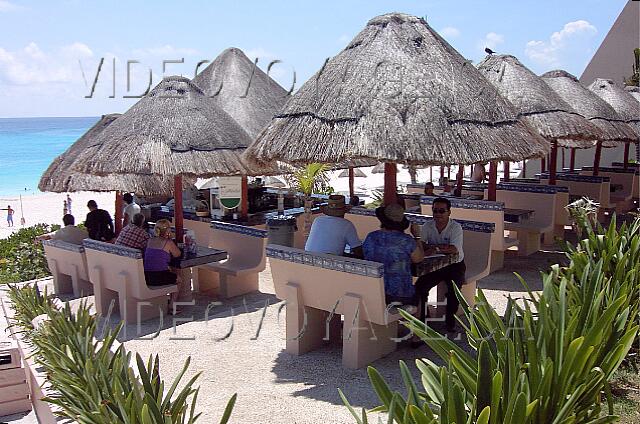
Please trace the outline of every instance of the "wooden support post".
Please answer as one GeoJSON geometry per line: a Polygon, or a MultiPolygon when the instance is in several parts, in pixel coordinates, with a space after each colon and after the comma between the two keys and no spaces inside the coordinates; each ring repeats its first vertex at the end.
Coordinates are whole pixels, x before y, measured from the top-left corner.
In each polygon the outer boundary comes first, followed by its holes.
{"type": "Polygon", "coordinates": [[[383,199],[384,205],[389,205],[393,203],[397,203],[397,169],[395,163],[391,163],[385,162],[384,185],[384,195],[383,199]]]}
{"type": "Polygon", "coordinates": [[[240,211],[240,215],[242,220],[248,220],[248,178],[246,175],[242,175],[241,180],[241,196],[240,211]]]}
{"type": "Polygon", "coordinates": [[[183,210],[182,187],[182,176],[177,174],[174,178],[174,222],[176,234],[176,242],[180,243],[183,242],[183,210]]]}
{"type": "Polygon", "coordinates": [[[486,200],[492,201],[496,201],[497,178],[497,161],[490,161],[489,173],[488,194],[488,199],[486,200]]]}
{"type": "Polygon", "coordinates": [[[576,150],[575,148],[571,148],[570,151],[570,160],[569,167],[570,171],[574,171],[575,167],[575,160],[576,150]]]}
{"type": "Polygon", "coordinates": [[[557,158],[557,140],[553,140],[550,154],[549,169],[549,180],[548,185],[556,185],[556,180],[557,158]]]}
{"type": "Polygon", "coordinates": [[[599,172],[599,167],[601,156],[602,147],[602,143],[601,141],[597,141],[596,145],[596,149],[593,168],[593,176],[598,176],[599,172]]]}
{"type": "Polygon", "coordinates": [[[116,191],[115,204],[115,214],[114,218],[115,230],[116,237],[118,236],[122,228],[123,214],[123,199],[121,191],[116,191]]]}

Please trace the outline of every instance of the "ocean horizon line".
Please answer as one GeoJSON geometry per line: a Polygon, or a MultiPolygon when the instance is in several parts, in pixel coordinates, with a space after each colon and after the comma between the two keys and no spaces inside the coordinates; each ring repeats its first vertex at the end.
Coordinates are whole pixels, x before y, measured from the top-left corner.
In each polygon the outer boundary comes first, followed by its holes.
{"type": "MultiPolygon", "coordinates": [[[[77,116],[24,116],[0,117],[0,120],[19,119],[67,119],[90,118],[98,118],[104,115],[99,115],[77,116]]],[[[116,113],[118,112],[113,112],[116,113]]]]}

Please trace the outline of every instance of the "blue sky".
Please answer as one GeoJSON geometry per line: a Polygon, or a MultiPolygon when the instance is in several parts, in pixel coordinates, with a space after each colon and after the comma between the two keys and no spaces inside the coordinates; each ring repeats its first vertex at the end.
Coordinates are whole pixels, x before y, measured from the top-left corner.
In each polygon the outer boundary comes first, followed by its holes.
{"type": "Polygon", "coordinates": [[[114,112],[123,112],[136,101],[122,96],[139,94],[147,87],[149,67],[153,70],[153,85],[158,83],[162,75],[162,60],[184,59],[184,64],[168,64],[166,73],[191,77],[199,60],[211,60],[227,47],[240,47],[251,59],[258,57],[263,69],[275,58],[284,62],[274,68],[272,74],[287,90],[292,84],[292,70],[297,71],[297,88],[322,66],[325,59],[338,53],[376,15],[396,11],[426,17],[429,24],[462,54],[476,63],[484,56],[483,47],[489,46],[498,52],[513,54],[537,74],[559,67],[579,76],[624,6],[627,0],[505,0],[411,1],[351,0],[315,2],[273,1],[135,1],[131,2],[66,0],[34,1],[0,0],[0,117],[45,116],[94,116],[114,112]],[[86,100],[101,57],[106,59],[93,98],[86,100]],[[131,86],[127,93],[126,68],[127,60],[137,60],[142,63],[132,65],[131,86]],[[115,57],[115,98],[109,98],[113,91],[112,64],[115,57]]]}

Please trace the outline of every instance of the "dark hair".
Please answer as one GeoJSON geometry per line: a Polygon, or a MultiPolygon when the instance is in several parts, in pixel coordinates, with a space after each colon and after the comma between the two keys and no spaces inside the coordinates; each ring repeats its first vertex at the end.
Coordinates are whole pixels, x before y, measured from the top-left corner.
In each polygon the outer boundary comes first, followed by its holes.
{"type": "Polygon", "coordinates": [[[438,197],[434,199],[432,203],[432,206],[436,204],[437,203],[442,203],[446,204],[447,208],[447,210],[450,210],[451,208],[451,204],[450,200],[444,197],[438,197]]]}
{"type": "Polygon", "coordinates": [[[426,188],[427,187],[435,188],[435,186],[432,182],[429,182],[425,183],[424,187],[426,188]]]}
{"type": "Polygon", "coordinates": [[[128,203],[131,204],[133,201],[133,195],[132,197],[131,193],[125,193],[123,196],[123,200],[128,203]]]}
{"type": "Polygon", "coordinates": [[[95,200],[89,200],[87,204],[87,207],[92,208],[97,208],[97,204],[95,200]]]}
{"type": "Polygon", "coordinates": [[[72,225],[76,224],[75,223],[75,219],[73,215],[69,214],[65,214],[63,217],[63,222],[65,226],[72,225]]]}
{"type": "Polygon", "coordinates": [[[351,206],[358,206],[360,201],[359,196],[355,195],[354,195],[350,197],[349,204],[351,206]]]}
{"type": "Polygon", "coordinates": [[[142,227],[143,225],[145,220],[145,216],[141,213],[136,213],[133,217],[132,221],[135,226],[142,227]]]}

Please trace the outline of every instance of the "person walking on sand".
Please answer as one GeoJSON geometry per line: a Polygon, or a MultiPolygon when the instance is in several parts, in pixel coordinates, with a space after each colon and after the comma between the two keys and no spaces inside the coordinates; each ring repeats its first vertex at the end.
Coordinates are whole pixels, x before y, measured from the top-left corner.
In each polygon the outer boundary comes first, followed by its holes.
{"type": "Polygon", "coordinates": [[[68,204],[66,200],[63,200],[63,216],[68,214],[68,204]]]}

